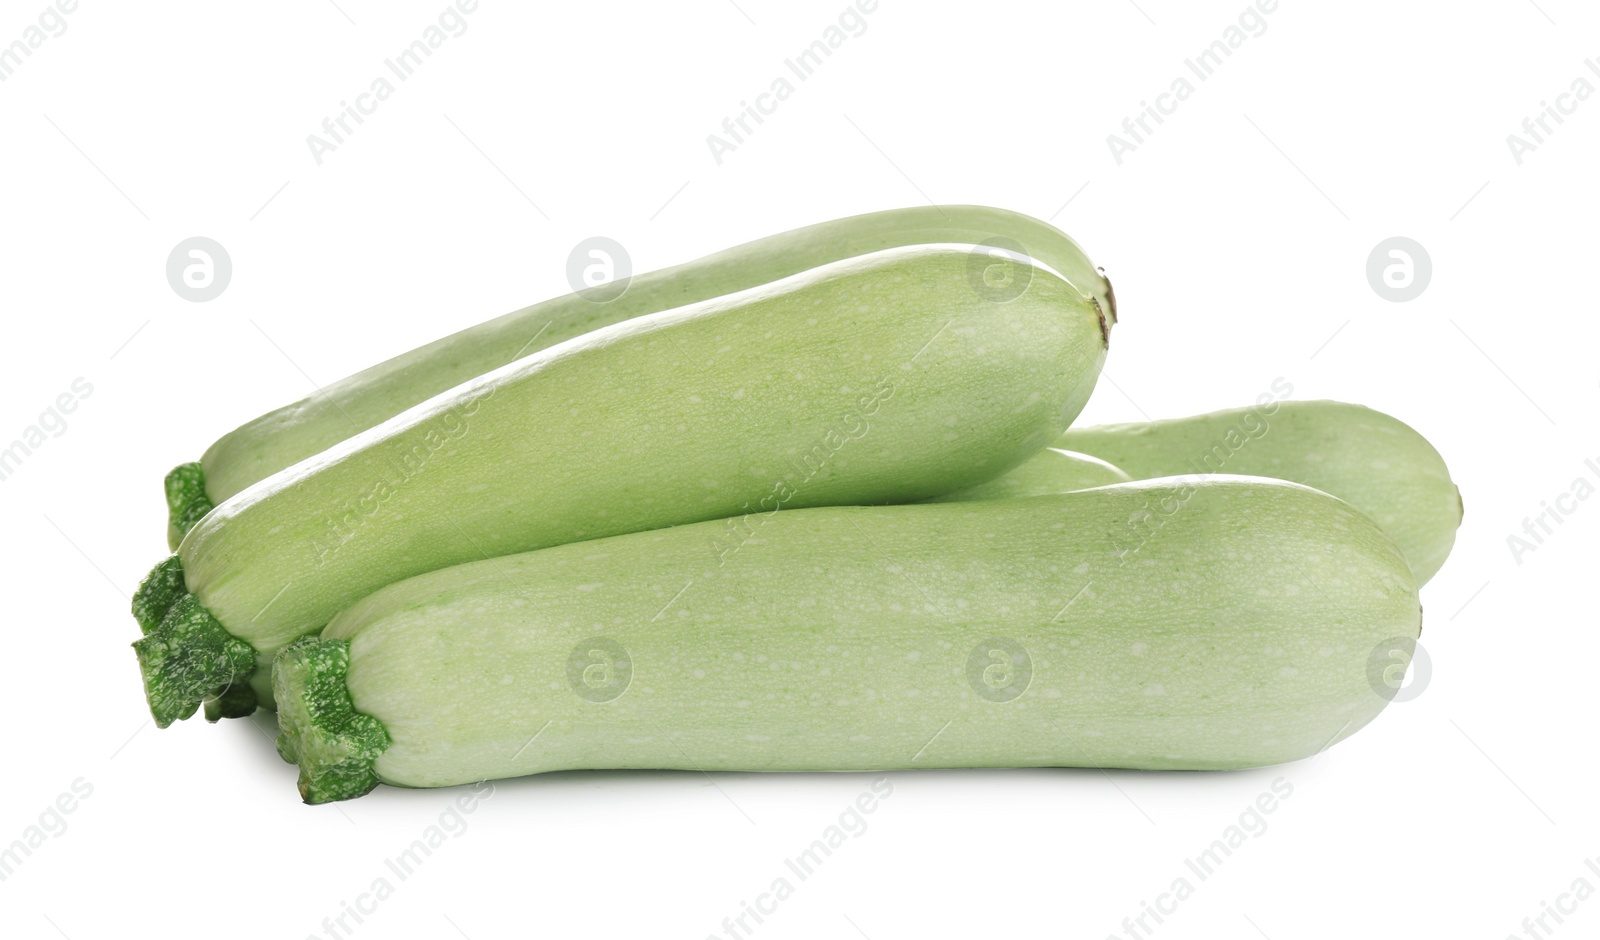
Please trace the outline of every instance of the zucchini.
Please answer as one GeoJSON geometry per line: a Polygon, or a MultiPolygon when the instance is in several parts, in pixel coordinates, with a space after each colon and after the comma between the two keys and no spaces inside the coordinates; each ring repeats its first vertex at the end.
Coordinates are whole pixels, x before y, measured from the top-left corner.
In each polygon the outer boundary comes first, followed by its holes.
{"type": "Polygon", "coordinates": [[[1254,406],[1162,421],[1070,428],[1055,446],[1103,458],[1137,479],[1174,475],[1221,473],[1272,477],[1309,485],[1345,500],[1371,517],[1401,548],[1421,585],[1431,579],[1450,554],[1462,516],[1462,499],[1440,454],[1422,435],[1393,417],[1362,406],[1332,401],[1268,401],[1254,406]]]}
{"type": "MultiPolygon", "coordinates": [[[[320,630],[336,612],[390,582],[463,562],[633,531],[807,506],[916,501],[973,485],[1007,471],[1046,447],[1081,410],[1095,383],[1106,350],[1101,312],[1070,284],[1019,255],[1008,258],[1030,281],[1026,292],[1004,303],[988,299],[968,282],[970,245],[901,247],[826,265],[762,287],[612,325],[487,373],[239,493],[206,515],[138,591],[133,610],[146,636],[134,643],[155,721],[165,727],[209,700],[208,717],[248,712],[253,699],[269,701],[270,656],[293,639],[320,630]]],[[[729,523],[719,552],[734,555],[751,533],[729,523]]]]}
{"type": "Polygon", "coordinates": [[[299,764],[299,791],[308,803],[351,798],[379,784],[432,787],[566,769],[641,768],[760,771],[1052,766],[1153,769],[1233,769],[1308,757],[1367,724],[1388,702],[1368,680],[1370,655],[1379,644],[1419,635],[1421,612],[1413,576],[1396,547],[1370,519],[1325,493],[1282,481],[1222,477],[1144,481],[1051,496],[903,506],[817,508],[776,514],[727,565],[705,550],[720,521],[639,533],[467,564],[388,585],[277,655],[274,671],[283,756],[299,764]]]}
{"type": "Polygon", "coordinates": [[[1055,448],[1047,449],[1007,473],[978,485],[931,499],[924,502],[947,502],[1057,494],[1122,482],[1129,482],[1132,478],[1118,467],[1096,457],[1055,448]]]}
{"type": "Polygon", "coordinates": [[[555,298],[474,326],[327,385],[315,395],[261,416],[217,440],[198,461],[177,466],[165,480],[169,517],[169,548],[176,548],[183,534],[211,508],[253,484],[428,399],[509,362],[606,325],[765,284],[817,266],[889,248],[931,243],[1004,244],[1049,266],[1115,323],[1115,304],[1111,286],[1070,238],[1045,222],[1018,213],[980,206],[925,206],[871,213],[818,224],[757,240],[688,263],[632,277],[620,297],[601,303],[577,293],[555,298]]]}

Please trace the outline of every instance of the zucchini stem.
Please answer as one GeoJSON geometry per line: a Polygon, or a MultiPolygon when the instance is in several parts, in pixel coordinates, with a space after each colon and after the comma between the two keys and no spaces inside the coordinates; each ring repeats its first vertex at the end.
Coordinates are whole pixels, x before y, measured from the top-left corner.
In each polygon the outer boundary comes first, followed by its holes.
{"type": "Polygon", "coordinates": [[[156,565],[133,597],[132,610],[145,636],[133,644],[144,682],[147,700],[157,726],[164,728],[176,721],[189,718],[205,703],[207,720],[248,715],[256,707],[256,698],[247,681],[255,665],[255,650],[249,643],[228,633],[185,587],[181,562],[176,554],[156,565]]]}
{"type": "Polygon", "coordinates": [[[280,735],[277,742],[280,756],[299,765],[298,789],[305,803],[313,804],[355,798],[372,790],[379,782],[373,764],[392,741],[379,719],[355,710],[346,682],[350,660],[348,641],[324,640],[310,635],[290,645],[277,654],[273,667],[273,691],[279,706],[280,735]]]}
{"type": "Polygon", "coordinates": [[[157,564],[142,582],[132,598],[132,612],[140,627],[141,633],[147,635],[159,626],[179,597],[187,593],[181,559],[175,554],[157,564]]]}
{"type": "Polygon", "coordinates": [[[204,469],[198,461],[179,465],[169,472],[164,481],[165,491],[169,514],[169,528],[168,532],[169,548],[175,550],[183,537],[193,525],[213,508],[214,504],[206,492],[204,469]]]}
{"type": "Polygon", "coordinates": [[[204,714],[206,721],[213,724],[224,718],[246,718],[255,711],[258,702],[256,693],[247,679],[240,679],[204,700],[204,714]]]}

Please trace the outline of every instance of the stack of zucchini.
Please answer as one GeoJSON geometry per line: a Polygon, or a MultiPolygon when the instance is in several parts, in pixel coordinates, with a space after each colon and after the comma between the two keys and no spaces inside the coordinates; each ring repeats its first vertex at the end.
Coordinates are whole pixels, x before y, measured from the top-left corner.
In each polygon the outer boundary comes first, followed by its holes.
{"type": "Polygon", "coordinates": [[[280,753],[298,765],[307,802],[354,798],[380,783],[433,787],[568,768],[835,770],[987,766],[1229,769],[1303,758],[1362,728],[1390,698],[1372,678],[1373,653],[1419,634],[1418,590],[1449,554],[1461,500],[1438,453],[1404,423],[1353,404],[1284,401],[1286,386],[1243,409],[1146,424],[1069,429],[1093,391],[1117,317],[1112,287],[1068,236],[1031,217],[984,207],[925,207],[868,214],[791,231],[631,280],[621,296],[572,294],[514,312],[384,362],[238,428],[166,478],[172,549],[135,593],[136,651],[151,712],[161,727],[203,711],[211,721],[277,708],[280,753]]]}

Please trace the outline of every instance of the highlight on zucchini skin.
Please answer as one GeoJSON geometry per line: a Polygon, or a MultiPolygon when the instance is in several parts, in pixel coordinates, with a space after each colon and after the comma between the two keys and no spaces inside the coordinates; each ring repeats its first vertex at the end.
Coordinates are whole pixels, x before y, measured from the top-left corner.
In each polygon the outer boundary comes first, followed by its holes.
{"type": "Polygon", "coordinates": [[[624,535],[442,569],[387,586],[345,610],[320,634],[281,651],[274,672],[285,751],[298,761],[301,793],[310,802],[358,797],[376,785],[434,787],[567,769],[673,769],[767,771],[1056,766],[1146,769],[1234,769],[1304,759],[1349,736],[1379,714],[1389,700],[1370,683],[1371,652],[1382,643],[1419,635],[1421,613],[1414,577],[1393,542],[1368,518],[1327,493],[1276,480],[1223,476],[1123,483],[1061,495],[936,504],[815,508],[776,513],[726,565],[709,550],[720,521],[624,535]]]}
{"type": "Polygon", "coordinates": [[[1265,476],[1305,484],[1345,500],[1375,520],[1407,557],[1421,586],[1429,581],[1449,557],[1462,516],[1462,498],[1441,455],[1426,438],[1399,420],[1370,408],[1341,401],[1282,401],[1152,422],[1068,428],[1054,446],[1098,456],[1139,479],[1179,474],[1223,473],[1265,476]]]}
{"type": "Polygon", "coordinates": [[[950,502],[1056,494],[1131,481],[1130,475],[1108,462],[1092,456],[1056,448],[1047,448],[1039,454],[1010,471],[992,480],[956,492],[933,498],[923,502],[950,502]]]}
{"type": "Polygon", "coordinates": [[[762,285],[818,266],[886,249],[921,244],[1010,244],[1054,271],[1101,313],[1106,329],[1117,321],[1111,284],[1071,238],[1047,223],[1016,212],[980,206],[921,206],[870,213],[821,223],[749,242],[684,264],[633,276],[621,296],[600,304],[578,293],[561,296],[473,326],[325,386],[319,393],[256,418],[217,440],[197,462],[182,464],[168,475],[169,547],[176,550],[184,533],[213,507],[263,479],[483,373],[601,327],[762,285]]]}
{"type": "Polygon", "coordinates": [[[1106,352],[1100,311],[1051,271],[1018,257],[1031,280],[1024,294],[1001,304],[980,296],[967,284],[970,246],[923,244],[848,259],[741,293],[612,325],[492,371],[268,479],[220,504],[191,529],[156,581],[166,585],[172,564],[181,569],[183,593],[156,619],[147,613],[137,650],[148,696],[159,723],[186,717],[206,701],[253,688],[260,705],[271,706],[270,658],[287,643],[321,629],[339,610],[388,583],[441,567],[569,542],[778,508],[916,501],[976,484],[1010,470],[1042,449],[1080,412],[1092,391],[1106,352]]]}

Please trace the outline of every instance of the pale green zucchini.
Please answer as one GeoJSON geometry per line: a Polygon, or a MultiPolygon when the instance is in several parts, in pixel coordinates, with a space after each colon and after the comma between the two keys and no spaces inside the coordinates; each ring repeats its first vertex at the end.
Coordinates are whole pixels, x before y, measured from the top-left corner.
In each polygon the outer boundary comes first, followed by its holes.
{"type": "MultiPolygon", "coordinates": [[[[756,289],[612,325],[492,371],[237,494],[203,518],[139,591],[133,609],[147,635],[135,643],[153,714],[160,726],[190,715],[209,698],[208,716],[240,713],[251,706],[244,682],[266,703],[271,655],[297,637],[320,630],[335,613],[390,582],[463,562],[645,529],[808,506],[916,501],[974,485],[1021,464],[1061,433],[1088,400],[1106,350],[1105,322],[1095,305],[1054,273],[1017,255],[1006,262],[1032,280],[1022,296],[998,303],[969,284],[969,245],[901,247],[826,265],[756,289]]],[[[734,555],[749,533],[729,525],[722,551],[734,555]]]]}
{"type": "Polygon", "coordinates": [[[1343,499],[1373,518],[1403,551],[1421,585],[1431,579],[1449,555],[1462,517],[1462,499],[1441,456],[1425,438],[1397,419],[1363,406],[1331,401],[1269,401],[1255,406],[1155,422],[1070,428],[1055,446],[1103,458],[1137,479],[1184,474],[1228,473],[1272,477],[1308,485],[1343,499]]]}
{"type": "Polygon", "coordinates": [[[1055,448],[1047,448],[1036,456],[1003,475],[981,484],[931,499],[924,502],[947,502],[1057,494],[1122,482],[1129,482],[1132,478],[1118,467],[1096,457],[1055,448]]]}
{"type": "MultiPolygon", "coordinates": [[[[634,276],[621,296],[601,303],[575,293],[545,301],[450,335],[323,387],[317,394],[259,417],[217,440],[197,462],[179,465],[165,479],[169,514],[169,547],[176,548],[184,532],[214,506],[255,483],[430,398],[517,359],[609,324],[751,288],[827,263],[894,247],[939,243],[980,244],[1000,240],[1051,268],[1115,323],[1116,311],[1111,285],[1069,237],[1047,223],[1019,213],[979,206],[925,206],[871,213],[817,224],[750,242],[685,264],[634,276]]],[[[983,278],[983,260],[974,257],[972,274],[983,278]]]]}
{"type": "Polygon", "coordinates": [[[1282,481],[1221,477],[1125,483],[1061,495],[908,506],[834,507],[777,513],[726,564],[707,545],[719,537],[720,521],[650,531],[467,564],[390,585],[339,614],[318,638],[305,638],[280,652],[273,670],[284,756],[299,763],[301,795],[310,803],[357,797],[379,782],[424,788],[566,769],[627,768],[764,771],[1053,766],[1196,770],[1252,767],[1307,757],[1364,727],[1388,702],[1370,678],[1373,649],[1420,632],[1418,589],[1402,555],[1370,519],[1325,493],[1282,481]]]}

